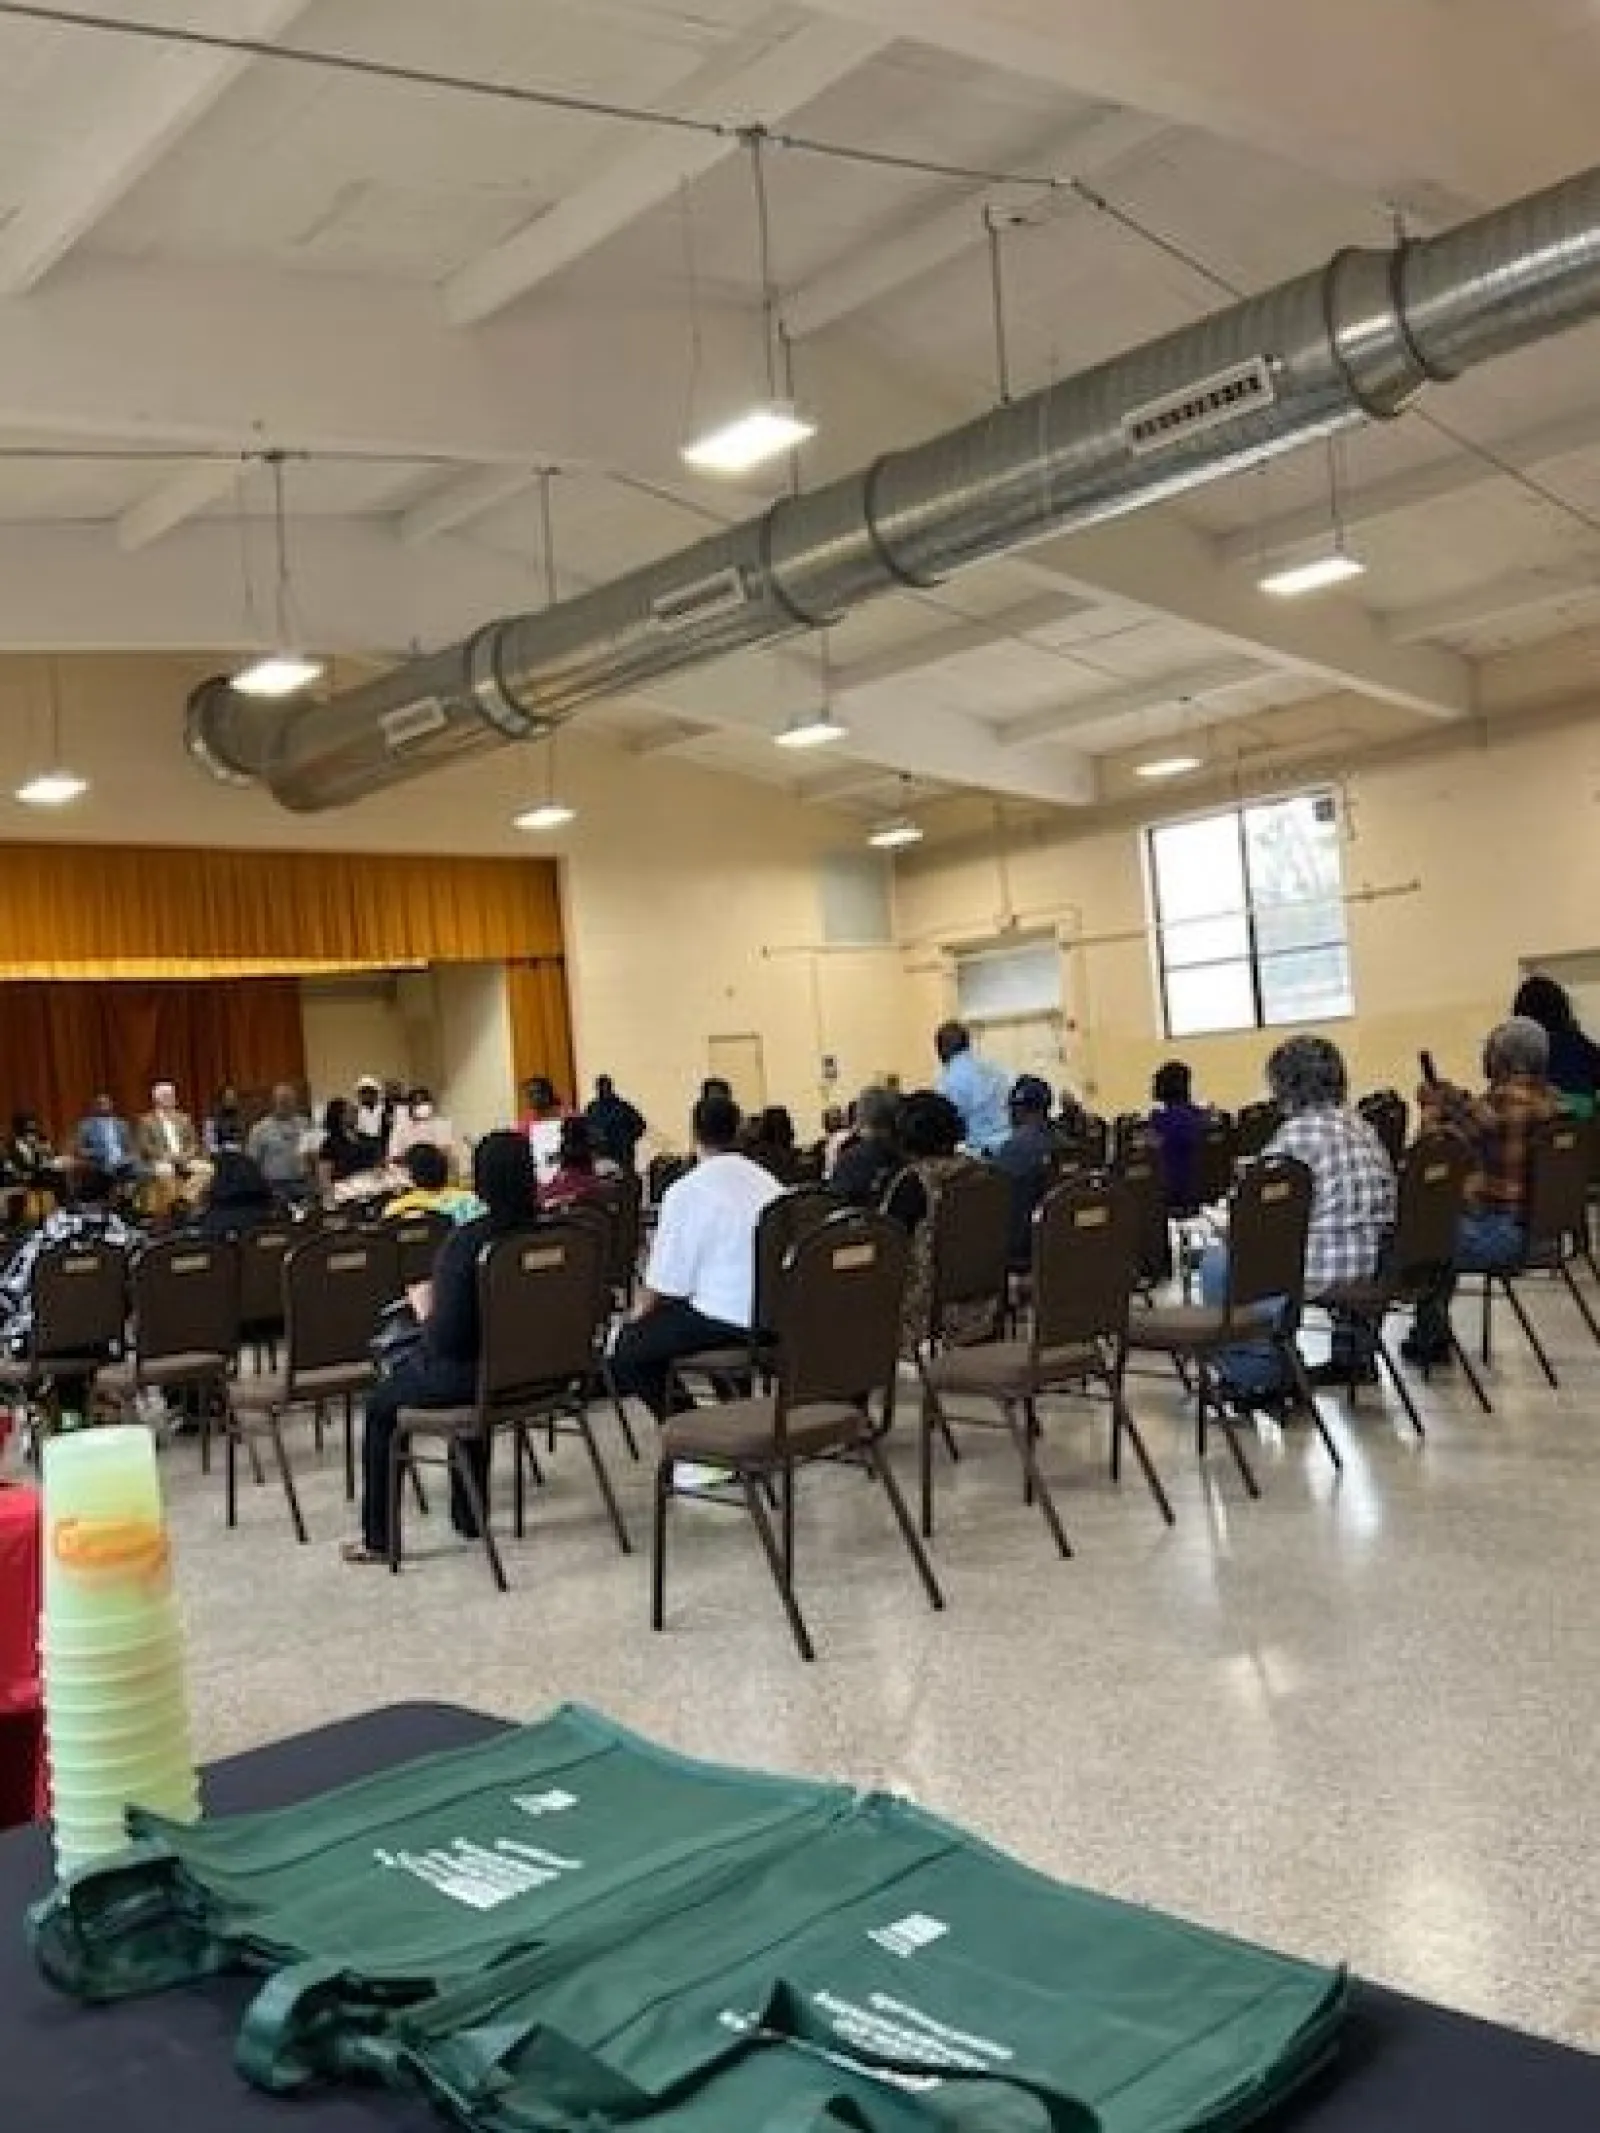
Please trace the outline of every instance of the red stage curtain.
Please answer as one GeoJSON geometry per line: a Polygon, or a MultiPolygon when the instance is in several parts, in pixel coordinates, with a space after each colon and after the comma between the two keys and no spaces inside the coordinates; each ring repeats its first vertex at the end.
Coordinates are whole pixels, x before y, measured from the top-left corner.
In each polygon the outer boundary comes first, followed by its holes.
{"type": "Polygon", "coordinates": [[[231,1082],[248,1094],[262,1095],[277,1080],[303,1081],[305,1060],[299,983],[293,977],[230,980],[90,983],[17,981],[0,983],[0,1116],[31,1109],[63,1145],[96,1092],[109,1089],[123,1115],[132,1120],[149,1107],[149,1086],[162,1077],[177,1082],[183,1107],[200,1119],[220,1087],[231,1082]]]}

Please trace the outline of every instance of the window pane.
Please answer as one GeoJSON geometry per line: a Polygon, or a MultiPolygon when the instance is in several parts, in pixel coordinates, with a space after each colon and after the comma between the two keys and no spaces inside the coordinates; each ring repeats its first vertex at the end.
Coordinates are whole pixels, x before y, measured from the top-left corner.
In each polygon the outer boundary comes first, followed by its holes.
{"type": "Polygon", "coordinates": [[[1263,1021],[1272,1026],[1349,1016],[1354,1010],[1348,950],[1339,946],[1318,948],[1272,957],[1263,957],[1259,965],[1263,1021]]]}
{"type": "Polygon", "coordinates": [[[1339,896],[1343,888],[1338,817],[1325,796],[1303,795],[1296,798],[1249,808],[1244,813],[1245,839],[1253,903],[1259,908],[1275,903],[1299,903],[1339,896]]]}
{"type": "Polygon", "coordinates": [[[1246,898],[1236,816],[1232,813],[1157,828],[1150,833],[1150,851],[1160,919],[1165,923],[1244,911],[1246,898]]]}
{"type": "Polygon", "coordinates": [[[1248,924],[1242,916],[1198,920],[1163,928],[1161,939],[1163,958],[1168,969],[1247,958],[1249,953],[1248,924]]]}
{"type": "Polygon", "coordinates": [[[1256,1026],[1255,1005],[1248,961],[1240,961],[1197,969],[1168,971],[1166,978],[1168,1034],[1175,1037],[1256,1026]]]}
{"type": "Polygon", "coordinates": [[[1256,929],[1259,952],[1264,956],[1296,949],[1341,945],[1346,939],[1345,909],[1340,899],[1273,904],[1259,904],[1256,911],[1256,929]]]}

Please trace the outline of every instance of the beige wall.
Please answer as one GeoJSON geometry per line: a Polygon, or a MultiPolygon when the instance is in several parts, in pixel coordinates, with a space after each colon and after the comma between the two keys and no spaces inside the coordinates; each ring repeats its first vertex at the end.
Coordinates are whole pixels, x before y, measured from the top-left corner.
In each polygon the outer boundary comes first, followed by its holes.
{"type": "Polygon", "coordinates": [[[412,1070],[405,1024],[400,1014],[394,982],[386,976],[301,981],[301,1000],[308,1078],[318,1114],[332,1095],[351,1092],[358,1077],[365,1073],[410,1077],[412,1070]]]}
{"type": "MultiPolygon", "coordinates": [[[[1367,765],[1342,780],[1347,889],[1389,890],[1417,883],[1415,891],[1353,905],[1350,920],[1357,1014],[1326,1031],[1347,1050],[1358,1085],[1414,1085],[1418,1048],[1432,1048],[1445,1072],[1471,1073],[1484,1029],[1507,1009],[1522,959],[1600,948],[1600,721],[1589,720],[1488,743],[1467,737],[1448,753],[1367,765]]],[[[1060,927],[1064,938],[1128,932],[1135,937],[1065,953],[1068,1071],[1108,1109],[1143,1101],[1152,1067],[1175,1050],[1192,1060],[1205,1094],[1229,1105],[1256,1095],[1269,1036],[1259,1033],[1168,1041],[1161,1034],[1147,938],[1139,826],[1126,817],[1112,826],[1072,834],[1052,825],[1016,838],[1009,855],[1010,894],[1024,921],[1060,927]]],[[[940,1011],[951,998],[936,944],[993,933],[1002,895],[993,849],[912,857],[900,869],[899,910],[913,968],[914,1023],[940,1011]]],[[[1160,820],[1186,811],[1174,787],[1147,814],[1160,820]]]]}
{"type": "Polygon", "coordinates": [[[439,1054],[435,1094],[458,1134],[476,1140],[489,1130],[513,1121],[516,1114],[511,1032],[504,965],[499,964],[440,965],[430,974],[439,1054]]]}

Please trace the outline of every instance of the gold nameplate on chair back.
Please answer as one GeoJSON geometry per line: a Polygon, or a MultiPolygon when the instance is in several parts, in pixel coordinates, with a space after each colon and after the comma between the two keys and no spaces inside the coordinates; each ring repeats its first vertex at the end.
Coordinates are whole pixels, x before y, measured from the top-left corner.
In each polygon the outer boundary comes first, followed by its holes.
{"type": "Polygon", "coordinates": [[[831,1264],[834,1272],[844,1272],[873,1266],[877,1259],[877,1248],[872,1242],[836,1248],[831,1255],[831,1264]]]}
{"type": "Polygon", "coordinates": [[[901,1225],[878,1213],[842,1211],[795,1244],[786,1259],[778,1290],[775,1314],[778,1343],[778,1402],[780,1414],[825,1403],[859,1406],[877,1394],[890,1406],[898,1367],[900,1324],[910,1247],[901,1225]]]}
{"type": "Polygon", "coordinates": [[[546,1271],[566,1266],[568,1256],[565,1247],[559,1246],[543,1246],[526,1249],[520,1255],[521,1270],[526,1273],[546,1271]]]}
{"type": "Polygon", "coordinates": [[[482,1332],[479,1379],[479,1403],[487,1410],[502,1409],[533,1387],[558,1387],[584,1379],[593,1370],[610,1305],[605,1228],[574,1215],[534,1232],[515,1232],[487,1242],[478,1255],[479,1303],[482,1332]]]}

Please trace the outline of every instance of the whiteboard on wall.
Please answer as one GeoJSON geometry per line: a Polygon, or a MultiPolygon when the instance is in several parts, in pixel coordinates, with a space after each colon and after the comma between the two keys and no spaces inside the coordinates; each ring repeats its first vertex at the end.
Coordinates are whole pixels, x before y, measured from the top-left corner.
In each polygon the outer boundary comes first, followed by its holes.
{"type": "Polygon", "coordinates": [[[1054,936],[997,947],[958,951],[954,960],[959,1019],[974,1025],[1007,1020],[1061,1015],[1063,1007],[1061,950],[1054,936]]]}

